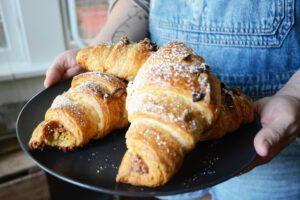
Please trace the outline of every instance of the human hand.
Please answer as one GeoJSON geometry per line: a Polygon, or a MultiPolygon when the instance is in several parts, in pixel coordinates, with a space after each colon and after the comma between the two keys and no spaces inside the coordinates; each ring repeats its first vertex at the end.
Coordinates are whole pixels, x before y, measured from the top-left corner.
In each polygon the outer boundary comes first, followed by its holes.
{"type": "Polygon", "coordinates": [[[80,49],[73,49],[64,52],[57,56],[50,68],[48,69],[46,73],[46,77],[44,82],[44,86],[47,88],[56,83],[62,80],[64,80],[74,76],[85,71],[85,70],[76,65],[76,55],[79,50],[80,49]]]}
{"type": "Polygon", "coordinates": [[[290,143],[296,138],[300,130],[300,101],[298,98],[288,95],[275,95],[271,97],[267,97],[255,102],[256,111],[260,114],[262,128],[257,134],[254,139],[254,146],[258,156],[257,158],[243,173],[247,172],[259,165],[266,163],[270,161],[279,153],[290,143]]]}

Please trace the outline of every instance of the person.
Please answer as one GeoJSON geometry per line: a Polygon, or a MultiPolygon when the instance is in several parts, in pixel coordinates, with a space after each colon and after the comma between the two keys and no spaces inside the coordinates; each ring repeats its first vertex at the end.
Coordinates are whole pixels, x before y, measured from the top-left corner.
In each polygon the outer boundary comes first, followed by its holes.
{"type": "MultiPolygon", "coordinates": [[[[169,197],[173,199],[189,199],[198,198],[209,192],[216,199],[300,199],[300,143],[299,139],[300,123],[300,6],[300,0],[269,1],[249,0],[240,1],[236,0],[175,0],[153,0],[149,1],[145,0],[114,0],[108,19],[103,29],[95,38],[92,45],[102,42],[116,42],[122,35],[126,35],[134,42],[148,36],[160,46],[172,40],[179,40],[185,42],[204,58],[212,67],[212,71],[221,81],[230,86],[237,85],[241,87],[243,91],[255,100],[255,109],[259,113],[262,127],[255,137],[254,144],[258,157],[255,163],[248,168],[248,172],[205,190],[169,197]]],[[[74,76],[82,71],[76,64],[75,57],[77,50],[70,50],[59,55],[46,73],[45,88],[63,79],[74,76]]]]}

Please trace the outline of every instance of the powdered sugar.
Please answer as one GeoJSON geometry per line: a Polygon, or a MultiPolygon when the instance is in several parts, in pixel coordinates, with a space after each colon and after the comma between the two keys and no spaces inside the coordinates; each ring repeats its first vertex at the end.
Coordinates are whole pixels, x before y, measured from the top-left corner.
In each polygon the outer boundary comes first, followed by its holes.
{"type": "MultiPolygon", "coordinates": [[[[189,134],[201,134],[206,125],[202,125],[200,121],[199,108],[193,103],[186,102],[188,97],[185,95],[190,93],[191,100],[194,93],[198,92],[200,96],[196,102],[201,101],[209,104],[210,99],[211,87],[209,76],[209,67],[200,56],[197,55],[193,50],[182,43],[178,42],[172,42],[162,47],[155,53],[153,53],[140,70],[134,81],[129,84],[127,91],[128,91],[127,108],[129,116],[133,114],[142,113],[146,116],[162,123],[171,123],[189,134]],[[154,90],[152,91],[145,91],[147,87],[154,90]]],[[[157,142],[164,146],[164,142],[160,142],[160,138],[155,136],[157,142]]],[[[148,135],[153,133],[147,133],[148,135]]]]}
{"type": "Polygon", "coordinates": [[[97,83],[91,81],[87,81],[75,87],[75,91],[81,93],[87,90],[88,89],[95,95],[101,95],[105,98],[108,98],[109,96],[110,95],[104,92],[103,93],[103,89],[101,89],[97,83]]]}
{"type": "Polygon", "coordinates": [[[74,106],[74,104],[69,97],[65,94],[61,95],[60,95],[55,98],[51,106],[51,108],[57,108],[70,107],[74,106]]]}
{"type": "Polygon", "coordinates": [[[75,91],[80,92],[84,92],[82,91],[86,90],[86,88],[89,88],[96,92],[99,90],[99,84],[96,83],[91,81],[86,81],[88,82],[83,82],[83,83],[75,87],[75,91]]]}
{"type": "Polygon", "coordinates": [[[190,48],[183,43],[178,41],[173,41],[175,42],[171,42],[165,45],[157,51],[159,56],[161,56],[167,59],[173,58],[171,59],[178,58],[176,57],[182,58],[186,57],[190,55],[196,55],[196,53],[190,48]]]}
{"type": "Polygon", "coordinates": [[[120,80],[112,75],[106,74],[101,72],[95,71],[97,72],[86,72],[78,75],[74,77],[75,79],[78,78],[87,76],[90,77],[98,78],[104,80],[102,79],[109,81],[118,80],[120,80]]]}
{"type": "MultiPolygon", "coordinates": [[[[169,147],[167,146],[171,144],[168,144],[166,140],[162,138],[159,132],[148,129],[145,129],[147,130],[141,132],[141,134],[145,136],[146,138],[150,138],[151,137],[155,138],[156,144],[161,148],[159,149],[164,149],[168,154],[171,153],[169,147]]],[[[176,156],[176,152],[172,152],[173,155],[176,156]]],[[[147,142],[146,140],[143,141],[147,142]]]]}
{"type": "Polygon", "coordinates": [[[140,95],[136,95],[134,99],[130,100],[127,105],[127,107],[129,114],[136,113],[146,113],[150,116],[155,116],[160,118],[163,122],[168,123],[172,123],[176,124],[185,131],[192,132],[196,130],[198,124],[197,120],[193,118],[190,112],[192,112],[192,107],[186,107],[180,100],[168,101],[164,101],[164,99],[168,99],[168,97],[164,95],[158,97],[154,95],[146,94],[142,94],[140,95]]]}
{"type": "Polygon", "coordinates": [[[77,116],[79,120],[79,122],[81,126],[85,126],[86,124],[84,117],[83,117],[85,113],[84,112],[78,105],[76,106],[75,102],[72,101],[69,97],[67,93],[65,93],[65,94],[57,96],[53,102],[51,106],[52,109],[61,108],[59,109],[67,108],[71,110],[73,114],[77,116]]]}
{"type": "Polygon", "coordinates": [[[206,89],[207,83],[207,76],[209,72],[209,68],[207,64],[204,63],[201,57],[197,56],[193,50],[182,43],[178,42],[174,42],[166,45],[160,49],[150,57],[147,61],[143,66],[140,72],[136,78],[134,82],[134,88],[139,88],[150,83],[157,86],[166,88],[171,87],[175,88],[182,89],[193,92],[202,90],[206,94],[210,92],[210,87],[206,89]],[[188,58],[186,62],[185,58],[188,58]]]}

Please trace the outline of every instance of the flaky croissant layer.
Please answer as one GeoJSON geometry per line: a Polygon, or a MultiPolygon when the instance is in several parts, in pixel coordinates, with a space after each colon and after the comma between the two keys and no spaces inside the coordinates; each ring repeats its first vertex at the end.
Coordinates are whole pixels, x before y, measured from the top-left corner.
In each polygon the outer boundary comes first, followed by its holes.
{"type": "Polygon", "coordinates": [[[34,131],[28,145],[31,149],[42,148],[46,146],[55,147],[64,150],[71,150],[77,147],[80,147],[87,143],[92,139],[98,139],[103,137],[115,129],[126,127],[128,124],[127,113],[125,109],[126,88],[126,84],[115,76],[101,73],[99,72],[86,72],[88,73],[80,74],[73,78],[71,88],[66,92],[56,97],[51,106],[46,112],[44,121],[40,123],[34,131]]]}
{"type": "Polygon", "coordinates": [[[253,108],[251,100],[241,93],[239,89],[227,90],[210,72],[209,66],[205,62],[203,58],[198,55],[190,48],[186,45],[180,42],[170,42],[151,55],[138,72],[133,82],[130,83],[127,90],[128,94],[126,102],[126,107],[128,111],[128,115],[131,125],[126,134],[126,143],[128,149],[124,156],[120,166],[116,180],[120,182],[136,185],[153,187],[162,185],[168,182],[179,169],[182,164],[185,154],[192,150],[195,146],[197,142],[221,137],[227,133],[236,130],[243,123],[250,123],[253,119],[253,108]]]}
{"type": "Polygon", "coordinates": [[[120,78],[128,80],[133,80],[141,66],[156,49],[156,45],[150,42],[150,40],[146,38],[138,43],[130,43],[126,37],[122,37],[118,43],[114,44],[109,44],[101,43],[94,47],[87,47],[79,51],[76,57],[77,64],[81,67],[89,71],[98,71],[107,73],[115,75],[120,78]]]}

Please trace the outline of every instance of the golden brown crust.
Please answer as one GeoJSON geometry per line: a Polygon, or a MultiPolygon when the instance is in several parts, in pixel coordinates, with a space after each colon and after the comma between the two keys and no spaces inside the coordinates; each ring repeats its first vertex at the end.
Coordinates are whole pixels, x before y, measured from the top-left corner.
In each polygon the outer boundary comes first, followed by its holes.
{"type": "Polygon", "coordinates": [[[139,122],[141,123],[132,123],[126,135],[126,143],[129,149],[125,154],[122,160],[122,164],[119,170],[116,180],[119,182],[129,183],[135,185],[153,187],[165,184],[170,179],[173,174],[177,172],[181,165],[185,153],[178,141],[174,138],[169,136],[169,133],[157,126],[153,125],[150,128],[148,123],[139,122]]]}
{"type": "Polygon", "coordinates": [[[249,123],[253,121],[254,114],[253,103],[248,97],[241,93],[238,88],[238,93],[234,92],[237,88],[233,88],[230,90],[223,88],[221,93],[222,103],[220,107],[220,113],[215,123],[204,133],[204,137],[199,140],[203,141],[213,139],[221,138],[226,134],[233,131],[238,129],[241,124],[249,123]]]}
{"type": "Polygon", "coordinates": [[[147,38],[143,40],[138,43],[130,43],[126,37],[123,37],[118,43],[114,44],[100,44],[95,47],[88,47],[83,49],[79,51],[76,57],[77,64],[81,67],[90,71],[97,71],[109,73],[128,80],[133,80],[133,79],[142,65],[148,58],[152,52],[156,51],[156,45],[151,43],[149,39],[147,38]]]}
{"type": "Polygon", "coordinates": [[[134,81],[129,83],[126,104],[129,120],[132,123],[126,135],[126,143],[128,149],[121,163],[116,181],[137,185],[153,187],[162,185],[169,181],[177,171],[181,165],[185,154],[194,148],[197,142],[210,139],[218,138],[229,132],[236,130],[242,123],[246,123],[252,121],[253,111],[252,102],[247,98],[238,90],[234,89],[230,91],[222,89],[220,82],[210,73],[209,67],[204,60],[191,49],[181,42],[170,42],[162,47],[147,60],[138,73],[134,81]],[[163,144],[168,148],[163,148],[158,144],[163,144]]]}
{"type": "Polygon", "coordinates": [[[125,109],[126,87],[125,83],[112,75],[108,75],[97,72],[88,72],[74,77],[71,88],[63,94],[56,97],[51,106],[47,111],[45,115],[45,121],[39,124],[33,133],[29,143],[30,149],[42,148],[46,146],[50,146],[64,150],[71,150],[77,147],[81,147],[87,143],[92,139],[98,139],[103,137],[115,129],[128,126],[127,113],[125,109]]]}

